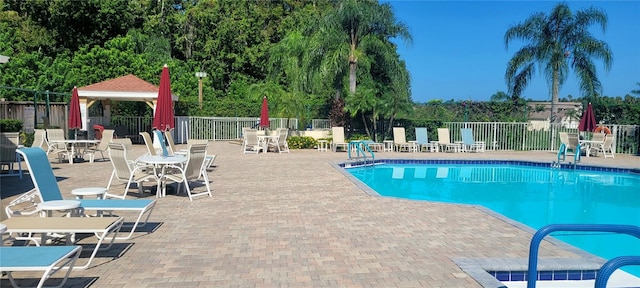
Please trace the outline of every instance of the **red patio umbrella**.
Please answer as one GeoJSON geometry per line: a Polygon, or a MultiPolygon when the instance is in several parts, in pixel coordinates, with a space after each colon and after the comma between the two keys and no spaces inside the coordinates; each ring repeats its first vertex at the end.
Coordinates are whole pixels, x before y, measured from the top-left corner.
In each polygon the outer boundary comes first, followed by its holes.
{"type": "Polygon", "coordinates": [[[259,126],[262,127],[269,127],[270,125],[269,120],[268,105],[266,96],[263,98],[260,116],[260,121],[259,126]]]}
{"type": "Polygon", "coordinates": [[[173,106],[170,83],[170,77],[169,70],[166,63],[163,68],[161,73],[160,84],[156,106],[153,122],[152,124],[152,128],[162,131],[167,131],[173,129],[175,125],[173,106]]]}
{"type": "Polygon", "coordinates": [[[596,128],[597,127],[596,122],[595,115],[594,115],[591,103],[589,103],[586,110],[584,112],[580,121],[578,128],[579,131],[593,132],[596,128]]]}
{"type": "Polygon", "coordinates": [[[76,130],[75,136],[77,137],[77,130],[82,129],[82,121],[80,107],[79,98],[77,88],[75,85],[72,91],[72,95],[69,106],[69,119],[68,128],[76,130]]]}

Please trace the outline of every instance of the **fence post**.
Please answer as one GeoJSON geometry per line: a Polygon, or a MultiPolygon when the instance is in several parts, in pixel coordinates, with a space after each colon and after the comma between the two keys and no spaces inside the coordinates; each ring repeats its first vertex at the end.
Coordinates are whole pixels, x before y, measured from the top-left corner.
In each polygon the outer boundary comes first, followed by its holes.
{"type": "Polygon", "coordinates": [[[525,151],[526,141],[527,124],[525,122],[522,126],[523,128],[522,135],[522,151],[525,151]]]}
{"type": "Polygon", "coordinates": [[[497,124],[495,121],[493,124],[493,133],[492,150],[496,151],[497,139],[497,124]]]}

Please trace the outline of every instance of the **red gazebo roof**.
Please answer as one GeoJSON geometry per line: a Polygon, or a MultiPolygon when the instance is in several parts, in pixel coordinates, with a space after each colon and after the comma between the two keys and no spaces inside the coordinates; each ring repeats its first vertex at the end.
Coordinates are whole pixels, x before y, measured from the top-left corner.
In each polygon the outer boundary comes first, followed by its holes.
{"type": "Polygon", "coordinates": [[[132,92],[153,92],[157,93],[160,89],[158,87],[148,82],[143,80],[132,74],[108,80],[78,88],[79,90],[90,91],[97,91],[132,92]]]}

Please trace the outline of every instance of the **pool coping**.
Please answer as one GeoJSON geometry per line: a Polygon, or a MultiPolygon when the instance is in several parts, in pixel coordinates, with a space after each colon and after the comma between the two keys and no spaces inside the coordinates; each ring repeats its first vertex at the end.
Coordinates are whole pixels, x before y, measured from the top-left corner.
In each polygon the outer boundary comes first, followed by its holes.
{"type": "MultiPolygon", "coordinates": [[[[346,169],[361,167],[365,165],[394,164],[502,164],[549,168],[554,163],[516,160],[451,160],[429,159],[377,159],[372,163],[367,164],[359,161],[352,162],[338,161],[329,164],[345,176],[367,195],[377,197],[384,197],[351,174],[346,169]]],[[[493,287],[502,288],[506,286],[487,271],[528,271],[528,258],[450,258],[457,266],[484,287],[493,287]]],[[[537,271],[574,271],[578,270],[585,271],[598,270],[607,260],[550,236],[546,236],[544,240],[580,257],[578,258],[539,258],[537,271]]],[[[532,235],[537,232],[533,228],[509,218],[490,209],[480,205],[437,202],[447,205],[467,206],[481,211],[497,219],[526,232],[532,235]]],[[[640,174],[640,169],[630,168],[620,168],[586,165],[561,164],[557,168],[562,169],[609,172],[640,174]]],[[[418,201],[433,202],[428,200],[416,200],[418,201]]]]}

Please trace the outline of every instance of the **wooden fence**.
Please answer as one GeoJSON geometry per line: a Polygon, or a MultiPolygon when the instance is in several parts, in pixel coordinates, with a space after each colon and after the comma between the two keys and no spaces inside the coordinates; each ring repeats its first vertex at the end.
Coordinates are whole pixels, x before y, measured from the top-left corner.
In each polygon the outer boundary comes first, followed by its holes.
{"type": "Polygon", "coordinates": [[[17,119],[23,121],[23,132],[32,132],[35,127],[41,126],[58,127],[67,130],[68,110],[67,103],[63,102],[53,102],[49,103],[48,114],[47,118],[47,106],[45,102],[37,102],[35,106],[32,101],[0,101],[0,119],[17,119]]]}

